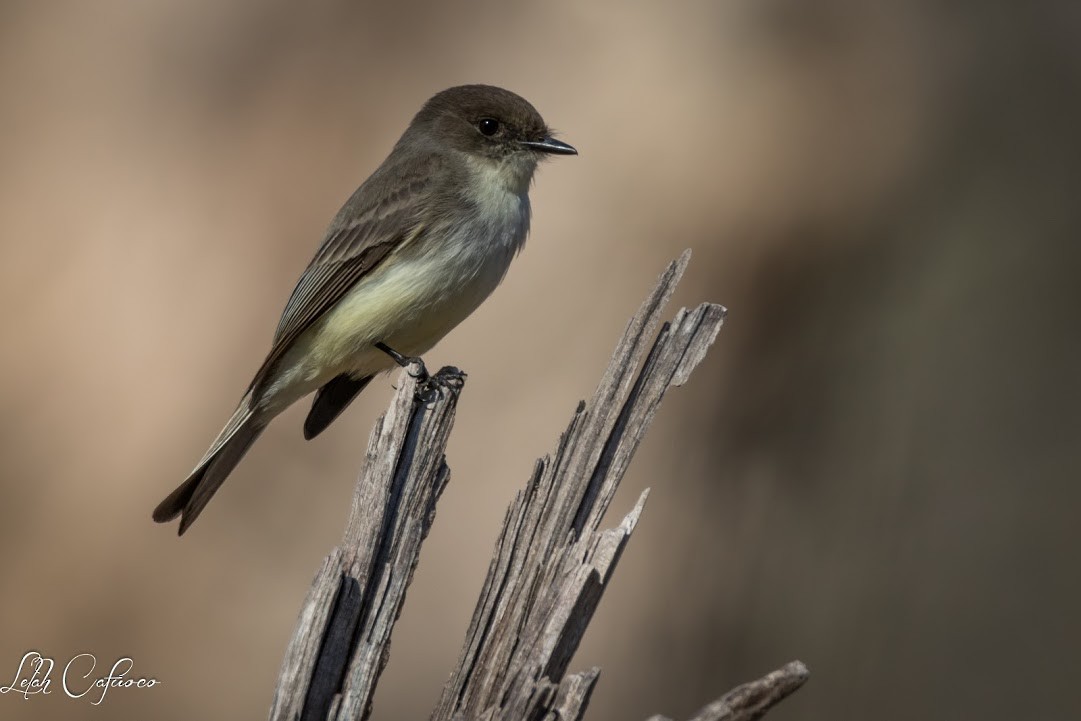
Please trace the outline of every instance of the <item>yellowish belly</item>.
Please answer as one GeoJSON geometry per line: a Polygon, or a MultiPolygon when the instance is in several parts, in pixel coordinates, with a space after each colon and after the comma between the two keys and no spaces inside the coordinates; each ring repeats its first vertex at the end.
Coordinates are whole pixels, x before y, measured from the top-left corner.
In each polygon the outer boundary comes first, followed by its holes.
{"type": "Polygon", "coordinates": [[[426,352],[481,304],[500,282],[528,233],[530,210],[526,193],[533,168],[475,163],[469,166],[474,174],[472,205],[479,211],[457,225],[441,228],[439,237],[428,236],[425,247],[405,248],[395,253],[349,291],[345,297],[303,333],[279,364],[263,401],[269,410],[278,411],[344,372],[359,377],[392,368],[393,360],[373,346],[380,341],[406,356],[418,356],[426,352]]]}
{"type": "Polygon", "coordinates": [[[357,376],[374,374],[391,368],[395,362],[373,345],[380,341],[406,356],[419,356],[426,352],[479,306],[495,288],[505,273],[510,257],[465,258],[456,263],[438,255],[432,257],[389,262],[349,291],[347,295],[301,336],[283,358],[267,395],[268,405],[283,408],[342,373],[351,373],[357,376]]]}

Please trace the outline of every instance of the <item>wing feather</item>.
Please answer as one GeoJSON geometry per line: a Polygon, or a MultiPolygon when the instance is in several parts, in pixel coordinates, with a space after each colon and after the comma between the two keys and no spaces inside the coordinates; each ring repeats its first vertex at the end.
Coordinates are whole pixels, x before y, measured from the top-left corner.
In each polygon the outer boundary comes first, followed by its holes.
{"type": "Polygon", "coordinates": [[[278,325],[271,350],[249,386],[253,401],[259,399],[271,377],[275,365],[305,330],[340,300],[358,282],[376,268],[394,252],[423,234],[425,206],[432,195],[435,176],[442,165],[440,157],[433,154],[413,167],[413,171],[402,177],[400,171],[389,161],[355,192],[339,212],[320,247],[291,294],[278,325]]]}

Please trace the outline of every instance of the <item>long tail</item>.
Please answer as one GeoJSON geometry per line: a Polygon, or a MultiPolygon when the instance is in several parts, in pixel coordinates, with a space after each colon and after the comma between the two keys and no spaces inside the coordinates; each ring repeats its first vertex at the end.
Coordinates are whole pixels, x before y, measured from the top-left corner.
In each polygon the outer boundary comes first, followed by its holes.
{"type": "Polygon", "coordinates": [[[233,416],[187,479],[157,506],[153,513],[153,521],[163,523],[182,516],[177,535],[181,535],[187,530],[266,426],[266,422],[257,417],[249,407],[249,399],[245,398],[233,416]]]}

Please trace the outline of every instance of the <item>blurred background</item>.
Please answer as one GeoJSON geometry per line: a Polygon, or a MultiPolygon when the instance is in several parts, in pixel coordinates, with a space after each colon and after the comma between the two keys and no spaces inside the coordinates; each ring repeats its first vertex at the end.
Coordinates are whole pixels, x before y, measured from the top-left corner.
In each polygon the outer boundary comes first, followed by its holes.
{"type": "Polygon", "coordinates": [[[150,523],[150,510],[200,458],[263,357],[283,304],[337,207],[383,158],[425,98],[449,85],[485,81],[524,94],[582,155],[546,164],[535,183],[532,239],[495,296],[427,357],[430,367],[456,363],[470,373],[447,458],[453,471],[400,621],[373,713],[380,719],[426,718],[455,662],[506,504],[598,379],[622,327],[667,261],[689,246],[695,255],[672,308],[715,300],[731,310],[716,347],[687,387],[671,393],[612,507],[613,524],[647,485],[651,500],[571,669],[603,667],[588,719],[642,719],[657,711],[681,719],[735,685],[799,657],[813,670],[810,684],[778,708],[773,718],[1077,718],[1081,591],[1079,509],[1081,405],[1081,250],[1081,6],[1070,2],[866,3],[855,0],[752,0],[583,4],[280,2],[6,0],[0,7],[0,291],[0,452],[4,460],[0,529],[0,685],[9,683],[30,648],[59,660],[93,652],[100,676],[122,655],[163,684],[153,690],[111,690],[100,707],[64,697],[0,696],[3,719],[263,719],[298,608],[323,557],[338,541],[371,425],[391,397],[392,376],[380,379],[317,441],[301,440],[302,403],[274,423],[187,536],[150,523]]]}

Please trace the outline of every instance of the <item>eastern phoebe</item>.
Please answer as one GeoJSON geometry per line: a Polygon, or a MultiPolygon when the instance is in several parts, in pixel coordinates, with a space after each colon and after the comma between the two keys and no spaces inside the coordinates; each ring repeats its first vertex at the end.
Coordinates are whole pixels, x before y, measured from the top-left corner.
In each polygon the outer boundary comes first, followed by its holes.
{"type": "Polygon", "coordinates": [[[356,190],[333,219],[323,241],[285,306],[270,350],[233,415],[191,474],[152,512],[155,522],[168,522],[180,515],[179,535],[185,532],[270,421],[299,398],[317,390],[303,430],[309,440],[325,429],[376,375],[427,351],[480,305],[500,283],[527,236],[531,209],[527,193],[538,161],[550,154],[577,154],[574,148],[555,139],[534,107],[516,94],[493,86],[470,85],[451,88],[432,97],[414,118],[383,164],[356,190]]]}

